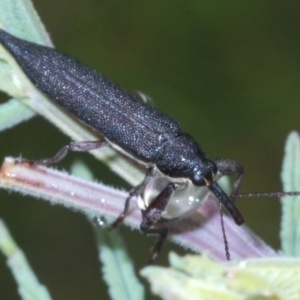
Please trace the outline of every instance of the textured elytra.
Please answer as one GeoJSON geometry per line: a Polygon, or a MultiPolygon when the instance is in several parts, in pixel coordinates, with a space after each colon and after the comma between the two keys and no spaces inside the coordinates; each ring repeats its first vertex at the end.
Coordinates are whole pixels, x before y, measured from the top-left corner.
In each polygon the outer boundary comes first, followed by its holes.
{"type": "Polygon", "coordinates": [[[143,162],[156,164],[162,172],[171,176],[187,176],[192,170],[193,166],[206,159],[201,149],[194,139],[182,132],[178,123],[158,110],[143,103],[135,96],[96,71],[73,58],[54,49],[22,40],[12,36],[0,29],[0,41],[14,57],[26,74],[36,87],[78,118],[99,131],[111,142],[117,145],[123,150],[143,162]]]}

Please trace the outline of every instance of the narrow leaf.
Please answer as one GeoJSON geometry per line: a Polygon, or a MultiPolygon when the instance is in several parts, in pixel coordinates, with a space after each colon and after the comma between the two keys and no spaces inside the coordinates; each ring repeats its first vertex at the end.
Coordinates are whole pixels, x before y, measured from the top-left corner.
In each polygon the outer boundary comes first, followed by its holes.
{"type": "Polygon", "coordinates": [[[14,126],[28,119],[29,119],[35,115],[34,111],[32,110],[28,107],[20,102],[19,100],[15,99],[11,99],[5,103],[0,105],[0,131],[1,131],[14,126]]]}
{"type": "Polygon", "coordinates": [[[10,234],[3,221],[0,218],[0,250],[7,258],[7,264],[13,274],[14,278],[18,285],[18,291],[23,300],[51,300],[51,297],[47,289],[44,285],[40,284],[36,276],[30,266],[23,252],[17,245],[10,234]]]}
{"type": "MultiPolygon", "coordinates": [[[[300,257],[300,197],[293,196],[295,197],[284,197],[281,199],[282,209],[281,232],[280,230],[281,245],[284,255],[300,257]]],[[[293,132],[289,134],[286,142],[285,151],[281,176],[284,191],[300,191],[300,140],[298,132],[293,132]]]]}
{"type": "Polygon", "coordinates": [[[171,300],[175,299],[180,300],[190,299],[209,300],[214,299],[231,300],[278,299],[298,300],[300,296],[299,282],[300,278],[300,263],[299,259],[292,259],[279,257],[275,258],[247,259],[238,262],[226,263],[218,263],[210,259],[206,256],[188,255],[181,257],[172,252],[169,257],[171,266],[167,268],[163,267],[152,266],[144,268],[140,273],[151,283],[151,288],[153,293],[162,297],[162,299],[171,300]]]}

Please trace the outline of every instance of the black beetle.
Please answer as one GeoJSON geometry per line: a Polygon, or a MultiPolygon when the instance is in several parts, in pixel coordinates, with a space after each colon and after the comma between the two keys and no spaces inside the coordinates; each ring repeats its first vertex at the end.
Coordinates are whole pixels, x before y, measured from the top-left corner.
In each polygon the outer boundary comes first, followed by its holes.
{"type": "Polygon", "coordinates": [[[167,229],[155,228],[155,224],[159,222],[176,220],[192,214],[200,205],[203,192],[209,190],[215,195],[231,214],[236,224],[241,225],[244,221],[242,216],[226,193],[222,190],[216,181],[220,176],[237,174],[238,176],[234,184],[232,193],[236,193],[242,178],[243,168],[239,163],[228,159],[209,160],[197,142],[188,134],[182,132],[178,122],[156,109],[142,102],[138,97],[119,86],[101,74],[73,58],[52,48],[46,47],[17,38],[0,29],[0,41],[3,45],[12,55],[34,85],[53,100],[80,120],[97,130],[106,138],[102,141],[84,142],[73,142],[61,149],[55,157],[33,162],[46,165],[57,162],[63,158],[69,150],[74,151],[86,151],[101,147],[107,144],[145,165],[147,169],[146,176],[143,182],[131,190],[125,204],[124,211],[112,225],[116,226],[125,216],[129,206],[130,199],[134,196],[138,196],[138,202],[142,212],[142,222],[139,229],[148,234],[156,234],[160,236],[151,259],[153,261],[160,249],[167,234],[167,229]]]}

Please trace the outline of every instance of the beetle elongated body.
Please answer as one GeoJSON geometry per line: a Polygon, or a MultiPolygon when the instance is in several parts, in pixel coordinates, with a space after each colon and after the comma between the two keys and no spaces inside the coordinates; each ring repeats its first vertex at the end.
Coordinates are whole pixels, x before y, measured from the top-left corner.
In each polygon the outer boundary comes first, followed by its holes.
{"type": "Polygon", "coordinates": [[[233,160],[220,159],[213,161],[208,159],[199,145],[190,135],[182,132],[178,122],[156,109],[142,102],[135,96],[122,88],[99,73],[67,55],[52,48],[39,45],[17,38],[0,29],[0,42],[12,55],[34,85],[62,107],[82,121],[104,134],[105,141],[72,143],[64,148],[53,158],[37,161],[40,163],[47,164],[59,161],[68,150],[85,151],[101,147],[107,143],[144,164],[147,168],[146,178],[140,185],[132,189],[126,201],[124,211],[115,224],[123,219],[127,211],[130,199],[134,196],[140,196],[143,219],[141,226],[141,230],[147,233],[158,233],[161,237],[156,248],[160,248],[167,233],[154,228],[157,222],[181,218],[191,214],[196,208],[185,208],[183,214],[180,206],[177,213],[173,215],[172,211],[164,215],[176,192],[185,188],[195,187],[197,193],[205,187],[214,194],[227,209],[238,226],[245,221],[231,200],[216,182],[217,176],[239,174],[232,191],[236,192],[241,180],[243,171],[241,166],[233,160]],[[155,186],[159,186],[155,195],[149,196],[148,203],[143,200],[155,178],[155,186]]]}

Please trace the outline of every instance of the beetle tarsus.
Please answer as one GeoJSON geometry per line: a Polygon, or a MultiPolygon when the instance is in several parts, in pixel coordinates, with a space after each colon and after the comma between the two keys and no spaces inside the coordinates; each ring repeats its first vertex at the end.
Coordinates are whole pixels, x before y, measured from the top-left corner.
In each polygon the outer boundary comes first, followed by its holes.
{"type": "Polygon", "coordinates": [[[146,231],[144,231],[145,234],[150,235],[152,234],[159,235],[159,237],[157,241],[153,247],[151,249],[151,254],[150,258],[147,263],[147,265],[149,265],[153,264],[157,257],[160,253],[162,249],[164,243],[167,237],[168,233],[168,229],[166,228],[163,228],[159,229],[150,229],[146,231]]]}

